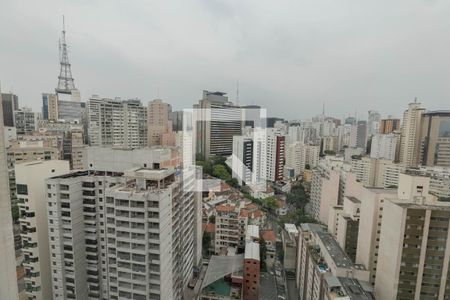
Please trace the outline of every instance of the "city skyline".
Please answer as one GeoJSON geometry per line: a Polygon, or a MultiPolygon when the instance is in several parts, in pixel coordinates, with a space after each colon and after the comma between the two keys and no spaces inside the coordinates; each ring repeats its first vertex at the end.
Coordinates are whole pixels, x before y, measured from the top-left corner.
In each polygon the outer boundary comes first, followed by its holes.
{"type": "Polygon", "coordinates": [[[11,91],[19,95],[21,104],[40,110],[42,92],[52,92],[57,85],[58,65],[58,39],[62,26],[62,14],[66,16],[66,26],[72,72],[84,102],[94,93],[104,97],[141,98],[145,104],[152,99],[160,98],[173,105],[174,110],[193,107],[203,89],[226,91],[231,101],[236,102],[236,89],[238,80],[240,104],[258,104],[268,109],[269,115],[291,119],[301,119],[321,113],[325,102],[326,113],[341,118],[357,113],[359,118],[366,119],[368,109],[378,110],[384,118],[390,113],[400,118],[405,106],[417,96],[427,110],[434,110],[445,106],[449,91],[445,88],[448,75],[441,37],[450,25],[445,17],[450,10],[450,4],[437,1],[419,1],[406,7],[399,3],[388,5],[392,12],[383,11],[384,3],[361,6],[349,3],[336,5],[329,1],[319,4],[304,3],[282,6],[265,3],[261,5],[198,1],[174,4],[141,4],[123,7],[119,5],[62,3],[49,1],[44,11],[40,4],[22,4],[8,1],[3,6],[9,13],[0,20],[0,36],[4,44],[0,53],[0,62],[9,72],[1,78],[3,92],[11,91]],[[99,11],[107,9],[109,19],[98,18],[99,11]],[[19,16],[27,18],[28,22],[22,25],[19,16]],[[285,110],[287,105],[296,109],[285,110]],[[121,22],[110,21],[120,18],[121,22]]]}

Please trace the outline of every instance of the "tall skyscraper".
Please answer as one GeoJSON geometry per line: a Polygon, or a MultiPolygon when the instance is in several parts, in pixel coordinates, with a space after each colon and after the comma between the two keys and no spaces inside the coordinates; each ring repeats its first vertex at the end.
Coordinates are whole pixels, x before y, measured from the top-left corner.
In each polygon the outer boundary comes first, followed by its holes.
{"type": "Polygon", "coordinates": [[[267,148],[266,152],[267,166],[267,180],[274,181],[279,181],[283,180],[284,176],[285,154],[286,147],[285,140],[285,136],[279,134],[272,130],[269,130],[267,134],[267,148]]]}
{"type": "Polygon", "coordinates": [[[14,111],[18,110],[19,108],[18,100],[18,96],[14,94],[10,93],[2,93],[1,92],[0,97],[2,101],[3,109],[3,120],[4,126],[9,127],[14,127],[14,111]]]}
{"type": "Polygon", "coordinates": [[[375,134],[379,133],[380,121],[381,117],[379,113],[379,112],[371,110],[368,113],[367,132],[367,136],[369,137],[374,135],[375,134]]]}
{"type": "Polygon", "coordinates": [[[251,136],[233,136],[233,147],[232,166],[233,178],[237,178],[239,185],[247,184],[251,183],[253,179],[253,172],[254,152],[253,145],[254,147],[254,142],[251,136]]]}
{"type": "Polygon", "coordinates": [[[25,288],[28,299],[33,299],[44,300],[52,298],[52,288],[50,268],[49,237],[49,225],[47,215],[47,206],[46,201],[47,197],[45,179],[49,177],[64,174],[69,172],[69,162],[65,161],[52,160],[48,161],[36,161],[19,164],[15,166],[17,194],[20,212],[20,220],[21,233],[23,240],[24,264],[25,272],[25,288]]]}
{"type": "Polygon", "coordinates": [[[404,113],[403,122],[401,130],[400,151],[399,159],[400,163],[404,164],[408,166],[412,166],[417,165],[419,154],[419,134],[421,123],[421,117],[425,109],[421,107],[421,104],[417,102],[409,103],[408,109],[404,113]]]}
{"type": "Polygon", "coordinates": [[[207,159],[212,155],[228,156],[232,154],[233,136],[242,134],[243,121],[241,108],[228,101],[227,93],[219,92],[211,92],[204,90],[203,97],[198,104],[194,105],[194,109],[197,109],[197,125],[196,152],[207,159]]]}
{"type": "Polygon", "coordinates": [[[311,216],[322,223],[327,224],[331,207],[338,204],[340,171],[335,167],[329,161],[322,161],[317,168],[313,170],[313,173],[311,185],[311,200],[308,209],[311,216]]]}
{"type": "Polygon", "coordinates": [[[166,103],[159,99],[152,100],[148,104],[147,114],[148,122],[147,120],[148,128],[148,145],[150,146],[161,145],[162,143],[163,134],[168,134],[172,132],[172,123],[169,118],[171,111],[171,105],[166,103]]]}
{"type": "Polygon", "coordinates": [[[6,160],[6,154],[4,138],[4,133],[3,110],[1,104],[0,109],[0,191],[0,270],[0,299],[18,299],[18,289],[16,277],[16,265],[12,221],[10,192],[8,170],[6,160]]]}
{"type": "Polygon", "coordinates": [[[46,93],[42,93],[42,115],[44,120],[50,120],[54,121],[58,120],[58,101],[57,96],[56,94],[46,93]]]}
{"type": "Polygon", "coordinates": [[[122,100],[119,98],[114,99],[100,98],[94,95],[90,99],[88,104],[89,142],[90,146],[119,146],[135,148],[147,146],[147,111],[139,99],[122,100]]]}
{"type": "Polygon", "coordinates": [[[352,125],[350,135],[350,139],[349,146],[352,147],[360,148],[364,149],[366,148],[367,138],[367,122],[365,121],[359,121],[355,124],[357,125],[352,125]]]}
{"type": "Polygon", "coordinates": [[[172,129],[174,132],[178,132],[183,130],[183,111],[174,111],[170,113],[170,118],[172,122],[172,129]]]}
{"type": "Polygon", "coordinates": [[[379,133],[382,134],[389,134],[394,132],[395,131],[400,129],[400,119],[396,119],[391,117],[386,118],[388,119],[382,119],[380,122],[380,128],[379,133]]]}
{"type": "Polygon", "coordinates": [[[195,173],[187,176],[185,172],[175,171],[174,167],[165,167],[172,158],[169,149],[150,149],[128,150],[98,148],[87,154],[90,171],[82,171],[55,177],[48,180],[48,205],[50,228],[50,248],[53,274],[53,299],[124,299],[181,299],[183,291],[192,277],[194,268],[200,261],[197,225],[198,212],[202,209],[196,204],[200,200],[194,191],[195,173]],[[113,156],[114,163],[110,163],[113,156]]]}
{"type": "Polygon", "coordinates": [[[422,114],[419,142],[420,146],[419,164],[427,166],[437,166],[450,167],[450,111],[434,111],[428,112],[422,114]]]}

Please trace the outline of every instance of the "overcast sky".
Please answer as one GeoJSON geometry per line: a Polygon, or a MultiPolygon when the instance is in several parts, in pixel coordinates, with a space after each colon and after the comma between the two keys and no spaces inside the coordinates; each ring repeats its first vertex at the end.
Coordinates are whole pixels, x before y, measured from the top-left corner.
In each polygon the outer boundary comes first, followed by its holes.
{"type": "Polygon", "coordinates": [[[383,116],[390,114],[400,116],[407,104],[417,97],[427,109],[450,109],[450,0],[382,0],[372,1],[350,0],[246,0],[114,1],[110,0],[48,1],[0,0],[0,77],[3,92],[12,90],[19,95],[20,105],[30,106],[37,110],[41,108],[41,92],[54,92],[59,71],[58,54],[58,41],[62,24],[62,14],[66,16],[67,37],[73,76],[84,101],[94,93],[104,97],[141,98],[145,104],[158,96],[177,109],[187,108],[200,99],[203,89],[228,92],[232,102],[236,97],[236,81],[240,83],[240,104],[258,104],[268,109],[268,115],[291,119],[308,118],[321,112],[324,101],[327,114],[340,118],[356,112],[360,118],[366,118],[368,109],[379,110],[383,116]]]}

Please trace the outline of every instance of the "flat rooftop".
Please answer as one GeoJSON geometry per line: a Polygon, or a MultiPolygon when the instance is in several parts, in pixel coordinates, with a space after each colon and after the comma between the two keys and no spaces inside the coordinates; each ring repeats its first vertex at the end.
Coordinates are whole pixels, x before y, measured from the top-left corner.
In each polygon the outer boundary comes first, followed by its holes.
{"type": "Polygon", "coordinates": [[[127,170],[123,173],[126,177],[137,178],[143,178],[151,180],[161,180],[175,173],[175,171],[171,169],[160,169],[138,168],[132,168],[134,169],[127,170]]]}
{"type": "Polygon", "coordinates": [[[404,201],[396,199],[390,199],[392,202],[399,206],[404,208],[419,209],[439,210],[444,211],[450,211],[450,202],[438,201],[434,203],[427,203],[421,204],[404,202],[404,201]]]}
{"type": "Polygon", "coordinates": [[[259,239],[259,226],[255,225],[247,225],[246,232],[246,240],[250,240],[255,239],[253,238],[259,239]]]}
{"type": "Polygon", "coordinates": [[[364,282],[350,278],[330,276],[326,276],[325,279],[328,290],[330,294],[334,295],[333,299],[337,298],[341,299],[360,300],[371,300],[375,299],[372,288],[368,282],[364,282]]]}
{"type": "Polygon", "coordinates": [[[355,267],[354,263],[340,246],[334,237],[330,233],[326,232],[320,232],[320,231],[316,233],[319,238],[322,242],[326,249],[321,249],[321,252],[328,252],[337,267],[342,268],[350,268],[355,267]]]}
{"type": "Polygon", "coordinates": [[[299,225],[302,231],[316,232],[323,231],[324,231],[324,227],[318,224],[312,223],[303,223],[299,225]]]}
{"type": "Polygon", "coordinates": [[[245,245],[245,253],[244,258],[247,259],[251,259],[258,260],[259,262],[260,258],[259,243],[253,242],[247,242],[245,245]]]}

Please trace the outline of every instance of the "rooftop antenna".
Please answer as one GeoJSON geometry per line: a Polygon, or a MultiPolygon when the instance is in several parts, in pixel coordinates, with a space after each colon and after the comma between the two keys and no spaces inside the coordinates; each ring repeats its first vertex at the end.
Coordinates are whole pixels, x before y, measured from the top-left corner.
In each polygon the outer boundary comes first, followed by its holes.
{"type": "Polygon", "coordinates": [[[65,18],[63,14],[63,27],[62,34],[59,41],[59,49],[60,69],[60,73],[58,77],[58,84],[55,90],[58,93],[71,94],[71,91],[75,89],[74,80],[72,76],[71,69],[71,64],[69,63],[68,52],[68,48],[65,35],[66,34],[65,25],[65,18]]]}
{"type": "Polygon", "coordinates": [[[415,103],[417,103],[417,97],[415,97],[414,102],[415,103]]]}
{"type": "Polygon", "coordinates": [[[323,104],[322,115],[325,116],[325,102],[323,102],[323,104]]]}

